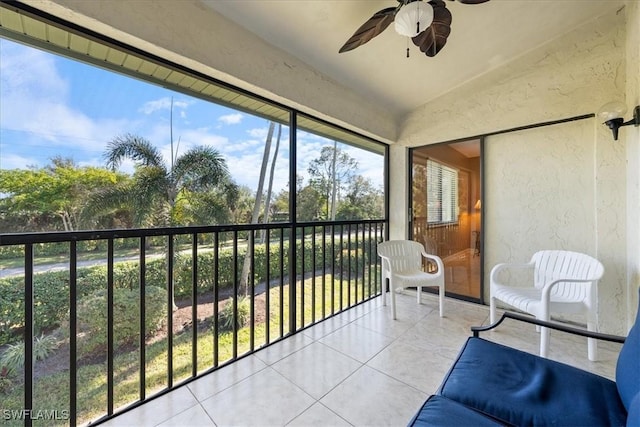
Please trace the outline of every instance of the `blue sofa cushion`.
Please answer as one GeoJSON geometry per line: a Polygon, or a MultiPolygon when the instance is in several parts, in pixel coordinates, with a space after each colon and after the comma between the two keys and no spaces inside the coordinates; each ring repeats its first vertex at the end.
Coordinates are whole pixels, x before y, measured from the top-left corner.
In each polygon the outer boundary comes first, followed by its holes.
{"type": "Polygon", "coordinates": [[[626,423],[627,413],[614,382],[594,374],[548,359],[478,338],[469,338],[440,387],[439,394],[482,412],[488,414],[512,424],[524,426],[548,425],[565,426],[620,426],[626,423]]]}
{"type": "Polygon", "coordinates": [[[616,382],[620,396],[625,407],[629,410],[632,399],[640,393],[640,308],[639,308],[635,323],[631,329],[619,354],[616,369],[616,382]]]}
{"type": "Polygon", "coordinates": [[[434,395],[430,396],[407,426],[441,426],[445,427],[454,426],[466,426],[485,427],[504,426],[505,424],[491,418],[442,396],[434,395]]]}
{"type": "Polygon", "coordinates": [[[628,409],[628,414],[627,423],[626,427],[640,427],[640,391],[632,400],[629,408],[628,409]]]}

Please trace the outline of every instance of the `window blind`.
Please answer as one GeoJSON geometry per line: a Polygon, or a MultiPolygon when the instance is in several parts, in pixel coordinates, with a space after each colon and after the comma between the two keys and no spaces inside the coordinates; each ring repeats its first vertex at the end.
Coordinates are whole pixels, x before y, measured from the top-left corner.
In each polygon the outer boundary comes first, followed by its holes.
{"type": "Polygon", "coordinates": [[[427,220],[429,224],[457,222],[458,217],[458,172],[457,170],[434,160],[428,158],[426,166],[427,210],[427,220]]]}

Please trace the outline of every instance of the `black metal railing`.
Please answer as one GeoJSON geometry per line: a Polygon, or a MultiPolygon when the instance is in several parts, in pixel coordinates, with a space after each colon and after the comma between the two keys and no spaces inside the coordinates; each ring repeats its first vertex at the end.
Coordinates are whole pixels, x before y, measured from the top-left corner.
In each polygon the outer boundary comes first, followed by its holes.
{"type": "Polygon", "coordinates": [[[314,223],[219,226],[0,235],[0,262],[4,276],[0,278],[0,365],[12,359],[1,357],[10,350],[23,351],[24,363],[0,375],[0,407],[4,421],[18,425],[72,425],[101,422],[190,381],[380,294],[381,290],[377,243],[383,240],[385,222],[369,220],[314,223]],[[54,336],[55,346],[41,347],[45,336],[54,336]],[[62,264],[51,261],[53,255],[66,260],[62,264]]]}

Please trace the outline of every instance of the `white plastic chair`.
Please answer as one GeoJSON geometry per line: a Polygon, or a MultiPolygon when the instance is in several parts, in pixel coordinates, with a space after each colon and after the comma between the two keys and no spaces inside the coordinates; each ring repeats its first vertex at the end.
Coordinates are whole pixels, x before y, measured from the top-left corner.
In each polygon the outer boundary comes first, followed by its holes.
{"type": "Polygon", "coordinates": [[[444,264],[438,256],[426,253],[422,244],[418,242],[407,240],[390,240],[378,244],[377,251],[382,260],[383,305],[386,305],[386,279],[389,279],[393,320],[396,319],[395,291],[410,287],[417,287],[417,303],[421,304],[422,287],[437,286],[439,294],[439,308],[440,316],[443,317],[445,288],[444,273],[444,264]],[[423,270],[423,258],[436,264],[437,270],[433,272],[423,270]]]}
{"type": "MultiPolygon", "coordinates": [[[[498,264],[492,270],[490,276],[490,323],[496,323],[496,302],[500,300],[508,305],[532,315],[541,320],[550,321],[550,312],[585,315],[587,319],[587,329],[595,332],[597,328],[597,314],[596,310],[597,294],[597,282],[604,274],[604,266],[596,259],[581,253],[559,250],[544,250],[535,253],[528,264],[498,264]],[[518,285],[504,280],[505,272],[517,269],[533,269],[533,283],[526,285],[518,285]]],[[[547,357],[548,352],[549,332],[547,328],[540,328],[540,356],[547,357]]],[[[588,360],[597,360],[597,342],[593,339],[588,339],[588,360]]]]}

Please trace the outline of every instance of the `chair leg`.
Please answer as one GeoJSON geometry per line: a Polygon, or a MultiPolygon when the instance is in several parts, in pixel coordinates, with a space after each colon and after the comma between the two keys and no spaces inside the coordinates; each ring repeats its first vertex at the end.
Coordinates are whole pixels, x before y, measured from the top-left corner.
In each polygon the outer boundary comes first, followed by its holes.
{"type": "MultiPolygon", "coordinates": [[[[544,327],[540,327],[540,356],[546,358],[547,358],[548,353],[549,341],[549,328],[544,327]]],[[[540,319],[548,321],[550,319],[540,319]]]]}
{"type": "MultiPolygon", "coordinates": [[[[588,344],[588,359],[591,361],[597,361],[598,355],[597,356],[598,350],[597,345],[597,341],[596,339],[588,338],[587,342],[588,344]]],[[[596,331],[596,329],[594,323],[588,322],[587,325],[587,329],[590,331],[596,331]]]]}
{"type": "Polygon", "coordinates": [[[396,319],[396,301],[395,290],[393,286],[393,284],[390,285],[392,285],[390,288],[390,294],[392,310],[392,317],[395,321],[396,319]]]}
{"type": "Polygon", "coordinates": [[[391,281],[387,278],[386,278],[384,279],[383,280],[382,287],[381,291],[383,300],[383,306],[385,306],[387,305],[386,298],[387,289],[391,289],[389,287],[389,281],[391,281]]]}
{"type": "Polygon", "coordinates": [[[417,302],[419,305],[421,304],[422,288],[423,287],[417,286],[417,302]]]}
{"type": "Polygon", "coordinates": [[[494,324],[496,321],[496,300],[494,297],[490,297],[490,324],[494,324]]]}

